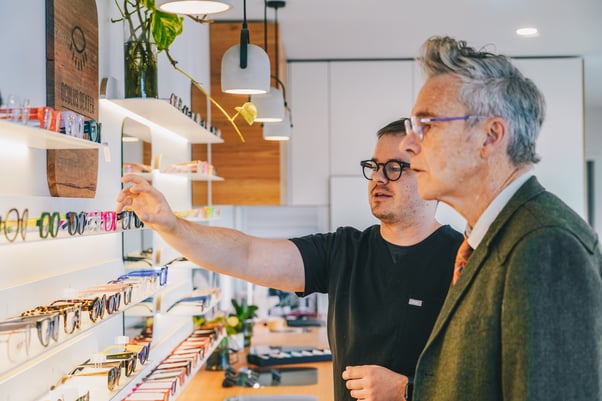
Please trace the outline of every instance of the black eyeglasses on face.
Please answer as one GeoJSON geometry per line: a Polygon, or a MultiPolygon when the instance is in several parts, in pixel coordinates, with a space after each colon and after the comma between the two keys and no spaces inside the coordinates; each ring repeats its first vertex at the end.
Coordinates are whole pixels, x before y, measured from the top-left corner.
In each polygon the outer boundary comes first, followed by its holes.
{"type": "Polygon", "coordinates": [[[365,160],[360,162],[360,163],[364,177],[368,180],[372,180],[374,174],[378,172],[381,166],[382,166],[385,178],[389,181],[394,181],[399,180],[401,176],[404,169],[410,168],[410,164],[406,162],[398,160],[390,160],[384,163],[380,163],[373,160],[365,160]]]}

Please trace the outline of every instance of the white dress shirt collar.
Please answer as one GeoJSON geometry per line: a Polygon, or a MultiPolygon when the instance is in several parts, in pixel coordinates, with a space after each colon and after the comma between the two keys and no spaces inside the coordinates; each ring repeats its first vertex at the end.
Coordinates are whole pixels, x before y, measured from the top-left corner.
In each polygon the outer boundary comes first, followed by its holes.
{"type": "Polygon", "coordinates": [[[513,180],[506,188],[505,187],[489,205],[477,221],[475,225],[471,229],[467,224],[465,234],[468,238],[469,245],[474,249],[476,249],[484,237],[492,223],[504,207],[518,190],[534,173],[532,169],[513,180]]]}

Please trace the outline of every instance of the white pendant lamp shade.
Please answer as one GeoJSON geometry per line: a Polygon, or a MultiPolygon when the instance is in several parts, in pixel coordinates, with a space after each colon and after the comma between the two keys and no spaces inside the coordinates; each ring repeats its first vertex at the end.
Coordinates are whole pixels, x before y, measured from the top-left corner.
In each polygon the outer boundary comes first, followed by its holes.
{"type": "Polygon", "coordinates": [[[285,114],[284,96],[282,90],[271,86],[268,93],[264,94],[251,95],[251,102],[255,104],[257,111],[257,115],[255,119],[256,122],[278,122],[283,121],[285,114]]]}
{"type": "Polygon", "coordinates": [[[221,83],[222,91],[226,93],[239,94],[250,94],[248,95],[267,93],[270,87],[270,62],[267,54],[263,49],[255,45],[247,44],[247,64],[246,68],[240,68],[240,50],[241,44],[232,47],[225,52],[222,59],[221,70],[221,83]]]}
{"type": "Polygon", "coordinates": [[[290,139],[292,133],[292,129],[288,113],[286,113],[282,122],[272,123],[263,123],[263,134],[264,140],[279,141],[285,141],[290,139]]]}
{"type": "Polygon", "coordinates": [[[232,8],[232,4],[228,1],[224,0],[157,0],[156,3],[157,7],[162,11],[169,13],[192,15],[201,15],[214,14],[224,12],[232,8]]]}

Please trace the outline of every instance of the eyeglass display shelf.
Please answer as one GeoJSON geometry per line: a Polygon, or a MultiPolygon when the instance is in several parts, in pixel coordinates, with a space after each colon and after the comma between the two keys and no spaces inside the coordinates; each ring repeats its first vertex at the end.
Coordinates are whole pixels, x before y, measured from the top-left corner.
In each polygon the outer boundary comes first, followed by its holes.
{"type": "MultiPolygon", "coordinates": [[[[100,107],[118,114],[122,118],[130,118],[136,122],[148,127],[160,130],[167,130],[193,144],[206,144],[223,143],[223,139],[217,136],[195,122],[173,106],[167,100],[152,98],[128,98],[126,99],[100,99],[100,107]]],[[[147,131],[142,130],[142,133],[132,132],[128,132],[128,135],[137,137],[140,139],[151,142],[147,131]]]]}
{"type": "Polygon", "coordinates": [[[206,290],[196,290],[176,302],[167,309],[166,313],[170,315],[187,316],[200,316],[204,315],[216,307],[220,300],[220,296],[219,289],[206,290]]]}
{"type": "MultiPolygon", "coordinates": [[[[20,374],[21,370],[26,371],[28,366],[43,362],[50,354],[59,353],[71,345],[76,343],[89,334],[95,329],[122,314],[126,314],[129,309],[134,308],[139,303],[161,291],[161,286],[159,288],[147,294],[132,300],[131,304],[122,306],[116,313],[110,314],[105,314],[103,318],[94,322],[90,322],[84,327],[66,335],[68,337],[55,342],[51,340],[47,347],[39,346],[37,351],[31,350],[35,353],[28,355],[27,359],[21,360],[8,367],[8,370],[0,372],[0,384],[5,381],[10,377],[20,374]]],[[[32,342],[37,340],[32,334],[32,342]]],[[[82,313],[87,316],[87,313],[83,312],[82,313]]],[[[62,331],[60,335],[65,335],[62,331]]]]}
{"type": "MultiPolygon", "coordinates": [[[[174,316],[189,316],[204,315],[214,308],[218,303],[220,299],[220,294],[218,289],[203,290],[195,290],[182,298],[182,288],[186,288],[190,286],[189,280],[182,280],[177,282],[169,281],[167,285],[160,287],[153,297],[148,297],[130,308],[124,313],[124,317],[150,317],[158,314],[166,314],[174,316]]],[[[174,272],[170,273],[173,277],[174,272]]]]}
{"type": "MultiPolygon", "coordinates": [[[[134,388],[150,373],[157,367],[160,362],[149,361],[145,367],[135,377],[131,378],[127,384],[120,388],[112,395],[111,400],[120,401],[133,392],[134,388]]],[[[181,393],[190,382],[193,377],[206,365],[208,359],[218,346],[225,336],[223,331],[217,339],[213,341],[209,350],[203,357],[195,368],[191,369],[190,374],[186,376],[186,382],[182,385],[178,385],[176,394],[169,399],[176,400],[181,393]]],[[[157,346],[151,346],[151,354],[168,355],[179,343],[174,345],[167,341],[159,341],[157,346]]],[[[173,332],[163,337],[181,338],[176,332],[186,330],[191,333],[187,325],[175,328],[173,332]]],[[[45,401],[44,398],[38,401],[45,401]]]]}
{"type": "MultiPolygon", "coordinates": [[[[113,390],[108,397],[107,401],[113,400],[120,401],[132,393],[138,384],[147,376],[160,364],[161,360],[156,361],[149,359],[145,365],[140,369],[135,370],[133,374],[129,377],[121,376],[119,387],[113,390]]],[[[210,355],[213,353],[225,336],[222,331],[217,339],[212,342],[209,350],[187,376],[184,384],[178,385],[176,394],[171,399],[176,399],[190,382],[193,377],[205,366],[210,355]]],[[[170,341],[158,341],[156,345],[151,345],[151,355],[168,355],[179,343],[175,344],[170,341]]],[[[182,338],[182,333],[189,333],[188,336],[192,334],[189,324],[183,324],[176,327],[167,335],[163,338],[182,338]]],[[[41,398],[37,401],[48,401],[49,393],[41,398]]]]}
{"type": "Polygon", "coordinates": [[[78,138],[55,132],[12,122],[0,120],[0,139],[23,144],[31,148],[44,149],[97,149],[103,145],[89,140],[78,138]]]}
{"type": "MultiPolygon", "coordinates": [[[[145,227],[133,228],[125,230],[119,228],[113,231],[101,231],[103,230],[86,232],[79,234],[71,235],[66,230],[60,231],[56,237],[51,237],[49,234],[47,238],[41,238],[38,233],[38,228],[29,227],[25,241],[18,234],[16,239],[12,242],[7,240],[4,235],[0,235],[0,246],[23,244],[44,241],[51,241],[65,239],[73,239],[93,236],[114,234],[119,233],[138,231],[143,230],[145,227]]],[[[30,217],[30,219],[34,219],[36,217],[30,217]]]]}
{"type": "MultiPolygon", "coordinates": [[[[171,174],[181,176],[185,176],[189,177],[193,181],[224,181],[224,178],[218,176],[199,173],[174,172],[160,171],[161,174],[171,174]]],[[[134,174],[142,177],[147,181],[151,182],[153,178],[153,173],[143,172],[135,172],[134,174]]]]}

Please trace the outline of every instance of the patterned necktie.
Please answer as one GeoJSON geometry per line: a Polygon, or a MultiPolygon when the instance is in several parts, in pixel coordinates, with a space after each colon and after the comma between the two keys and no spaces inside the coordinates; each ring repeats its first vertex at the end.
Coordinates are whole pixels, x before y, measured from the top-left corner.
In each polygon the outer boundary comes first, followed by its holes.
{"type": "Polygon", "coordinates": [[[461,273],[468,261],[473,251],[473,250],[468,243],[466,236],[464,240],[458,250],[455,261],[454,268],[454,272],[452,281],[452,285],[456,283],[461,273]]]}

